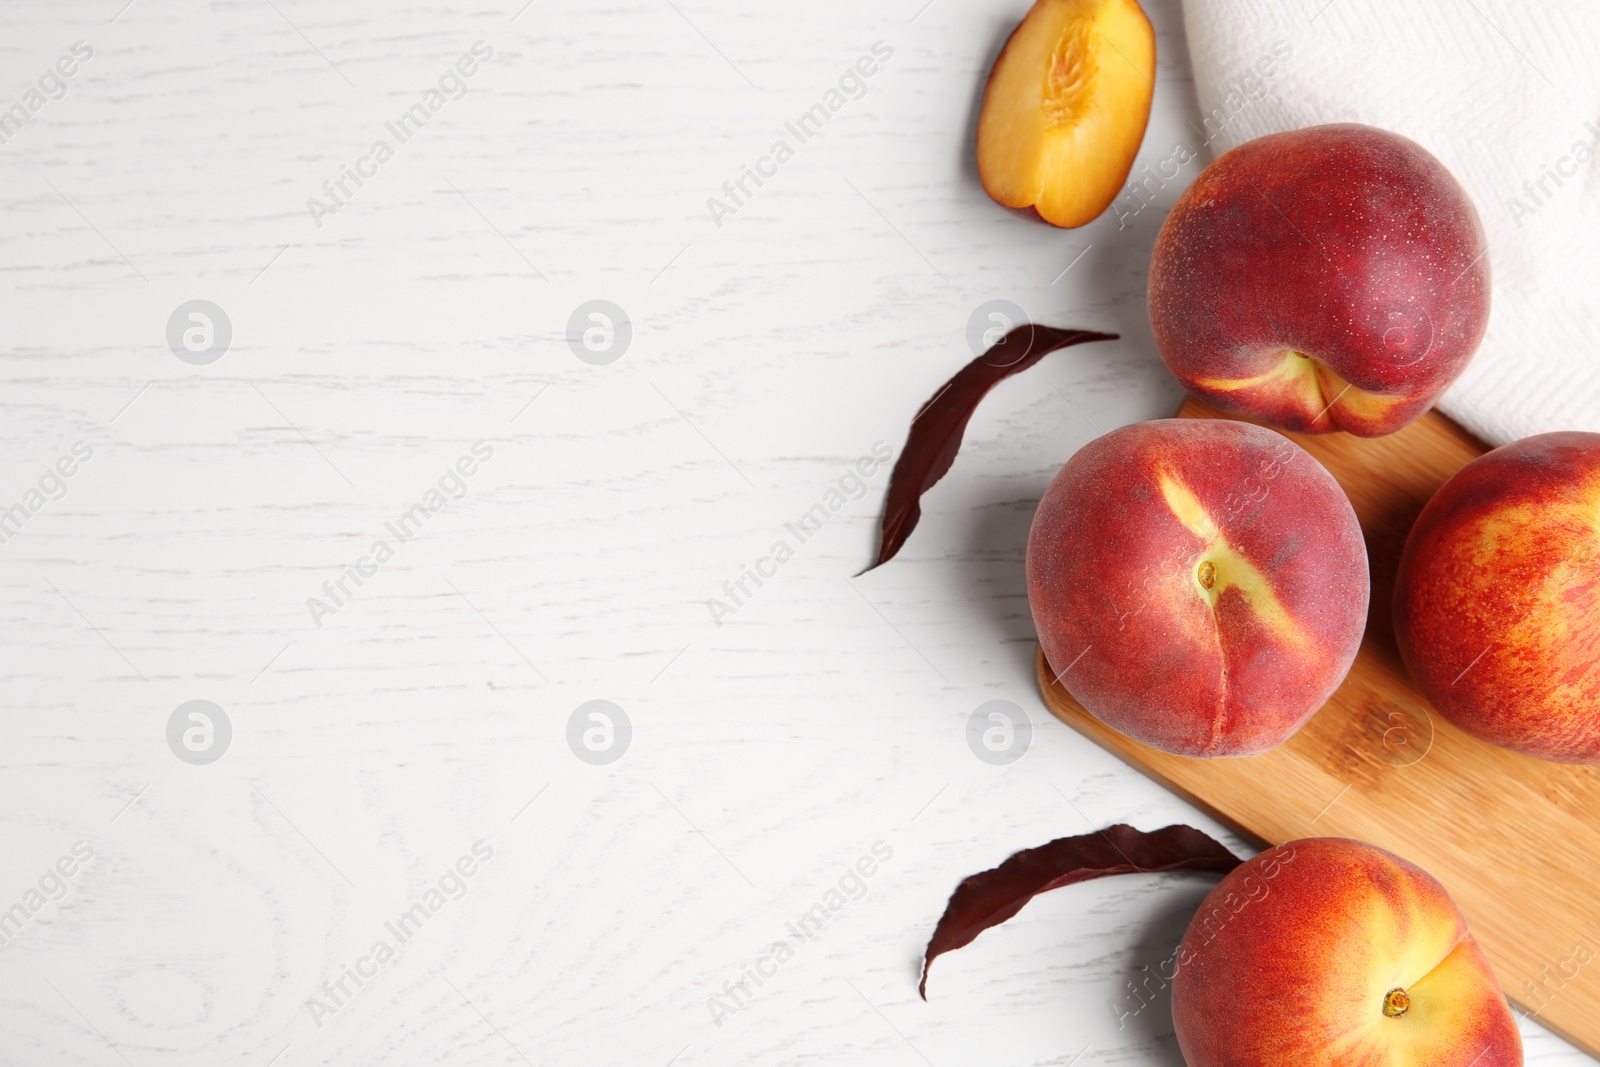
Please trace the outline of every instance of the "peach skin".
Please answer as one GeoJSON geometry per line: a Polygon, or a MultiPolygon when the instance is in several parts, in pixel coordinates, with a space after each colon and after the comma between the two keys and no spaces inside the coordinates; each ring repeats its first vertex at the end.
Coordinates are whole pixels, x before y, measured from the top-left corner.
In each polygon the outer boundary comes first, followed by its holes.
{"type": "Polygon", "coordinates": [[[1396,580],[1394,622],[1400,651],[1418,687],[1445,717],[1482,740],[1543,759],[1573,763],[1600,763],[1600,433],[1560,432],[1535,436],[1492,451],[1461,469],[1427,503],[1407,539],[1396,580]]]}
{"type": "Polygon", "coordinates": [[[1069,460],[1040,501],[1026,550],[1029,601],[1046,659],[1073,697],[1104,724],[1166,752],[1199,757],[1250,755],[1288,738],[1321,706],[1347,675],[1364,631],[1369,594],[1366,550],[1354,512],[1335,479],[1301,447],[1270,429],[1234,421],[1169,419],[1128,426],[1088,443],[1069,460]]]}
{"type": "Polygon", "coordinates": [[[1144,136],[1154,91],[1156,34],[1136,0],[1037,0],[998,56],[987,83],[977,134],[977,158],[981,182],[993,200],[1010,208],[1033,208],[1046,221],[1061,227],[1079,227],[1100,215],[1122,189],[1144,136]]]}
{"type": "Polygon", "coordinates": [[[1179,949],[1172,996],[1177,1039],[1187,1067],[1520,1067],[1523,1060],[1519,1030],[1496,978],[1446,889],[1422,869],[1384,850],[1352,840],[1321,838],[1295,841],[1269,850],[1232,871],[1208,897],[1193,919],[1179,949]]]}
{"type": "Polygon", "coordinates": [[[1158,350],[1171,371],[1190,392],[1215,407],[1303,433],[1343,430],[1361,436],[1387,435],[1419,417],[1466,367],[1486,331],[1491,300],[1487,246],[1478,215],[1467,193],[1437,158],[1400,135],[1357,124],[1335,124],[1269,135],[1237,147],[1214,161],[1181,196],[1162,227],[1150,264],[1149,311],[1158,350]]]}

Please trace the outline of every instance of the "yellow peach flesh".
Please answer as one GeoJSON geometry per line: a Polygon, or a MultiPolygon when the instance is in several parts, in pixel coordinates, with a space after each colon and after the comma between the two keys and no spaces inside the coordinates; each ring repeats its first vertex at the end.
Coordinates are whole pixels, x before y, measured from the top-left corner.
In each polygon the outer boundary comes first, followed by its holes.
{"type": "Polygon", "coordinates": [[[1038,0],[997,60],[988,85],[979,124],[977,152],[983,186],[996,201],[1010,208],[1035,208],[1044,220],[1063,227],[1081,226],[1099,215],[1112,201],[1125,182],[1143,137],[1153,93],[1155,55],[1154,32],[1136,0],[1038,0]]]}
{"type": "Polygon", "coordinates": [[[1198,377],[1194,380],[1198,387],[1225,393],[1262,395],[1282,398],[1303,415],[1311,429],[1330,428],[1337,423],[1339,414],[1347,414],[1361,421],[1377,421],[1408,400],[1403,397],[1390,397],[1357,388],[1342,378],[1326,364],[1301,352],[1287,351],[1278,366],[1262,374],[1238,379],[1198,377]]]}
{"type": "Polygon", "coordinates": [[[1209,609],[1215,612],[1218,602],[1229,589],[1237,589],[1259,622],[1292,647],[1307,643],[1304,631],[1282,605],[1266,575],[1252,562],[1229,543],[1194,492],[1173,471],[1161,471],[1157,477],[1157,484],[1163,500],[1179,523],[1203,543],[1194,565],[1196,588],[1209,609]]]}

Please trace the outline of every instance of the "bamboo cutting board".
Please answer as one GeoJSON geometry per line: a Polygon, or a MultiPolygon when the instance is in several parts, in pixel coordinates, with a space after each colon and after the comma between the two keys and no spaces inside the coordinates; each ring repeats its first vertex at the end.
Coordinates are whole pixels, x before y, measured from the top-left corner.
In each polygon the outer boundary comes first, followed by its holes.
{"type": "MultiPolygon", "coordinates": [[[[1592,1054],[1600,1057],[1600,770],[1542,762],[1476,741],[1435,713],[1406,676],[1392,632],[1390,607],[1398,559],[1410,526],[1434,490],[1486,447],[1446,418],[1432,411],[1408,428],[1385,438],[1363,439],[1347,435],[1289,436],[1324,464],[1348,493],[1365,534],[1372,570],[1372,598],[1366,635],[1350,676],[1323,709],[1291,740],[1268,752],[1248,758],[1199,760],[1165,754],[1122,736],[1090,717],[1056,680],[1041,652],[1036,666],[1044,700],[1053,714],[1143,771],[1252,837],[1274,844],[1310,836],[1341,836],[1363,840],[1403,855],[1441,879],[1458,903],[1512,1000],[1521,1010],[1592,1054]]],[[[1179,417],[1227,417],[1191,398],[1179,417]]]]}

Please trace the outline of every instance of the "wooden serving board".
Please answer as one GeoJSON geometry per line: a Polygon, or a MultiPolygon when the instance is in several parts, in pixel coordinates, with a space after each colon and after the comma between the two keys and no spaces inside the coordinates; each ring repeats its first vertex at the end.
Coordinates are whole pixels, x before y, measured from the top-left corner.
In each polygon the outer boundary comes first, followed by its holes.
{"type": "MultiPolygon", "coordinates": [[[[1344,836],[1382,846],[1420,865],[1442,881],[1456,900],[1514,1004],[1592,1055],[1600,1056],[1600,769],[1542,762],[1476,741],[1436,713],[1409,681],[1392,634],[1390,608],[1398,560],[1408,531],[1425,502],[1448,477],[1487,448],[1446,417],[1432,413],[1388,438],[1362,439],[1347,435],[1289,436],[1324,464],[1348,493],[1365,534],[1372,570],[1372,598],[1366,635],[1349,678],[1312,720],[1290,740],[1269,752],[1246,758],[1204,760],[1168,755],[1118,734],[1091,718],[1055,679],[1041,651],[1036,669],[1045,703],[1057,717],[1246,835],[1273,844],[1311,836],[1344,836]]],[[[1179,417],[1228,418],[1191,398],[1179,417]]]]}

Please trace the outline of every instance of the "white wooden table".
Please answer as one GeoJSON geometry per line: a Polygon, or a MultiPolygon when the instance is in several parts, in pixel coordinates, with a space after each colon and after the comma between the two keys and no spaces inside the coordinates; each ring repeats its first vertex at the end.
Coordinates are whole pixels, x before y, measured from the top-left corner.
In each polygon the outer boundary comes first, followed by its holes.
{"type": "MultiPolygon", "coordinates": [[[[20,1],[0,14],[0,109],[22,105],[0,149],[0,300],[5,323],[0,511],[17,506],[0,550],[4,738],[0,820],[0,934],[0,1058],[19,1065],[307,1064],[1180,1064],[1164,999],[1118,1022],[1128,983],[1168,954],[1209,883],[1201,878],[1120,879],[1055,894],[935,968],[926,1005],[914,993],[921,948],[957,880],[1025,847],[1116,821],[1216,825],[1049,718],[1035,694],[1021,552],[1034,503],[1060,463],[1098,431],[1174,411],[1180,396],[1153,353],[1143,304],[1146,261],[1163,214],[1197,164],[1135,217],[1060,232],[996,208],[977,185],[970,148],[983,75],[1025,4],[954,0],[757,6],[712,0],[538,0],[519,6],[160,0],[20,1]],[[993,393],[901,559],[864,577],[888,470],[852,482],[850,468],[880,441],[897,450],[915,408],[966,359],[969,316],[989,299],[1011,300],[1040,322],[1120,331],[1122,341],[1065,351],[993,393]],[[1032,745],[1020,761],[995,767],[968,750],[968,716],[988,700],[1011,700],[1033,719],[1032,745]],[[622,309],[632,338],[599,353],[567,343],[569,317],[593,299],[622,309]],[[788,129],[866,58],[824,125],[803,142],[788,129]],[[795,550],[733,604],[727,592],[783,538],[795,550]],[[604,763],[605,723],[572,716],[596,699],[620,707],[604,763]],[[821,502],[829,519],[803,542],[785,527],[821,502]],[[212,735],[176,708],[209,700],[212,735]]],[[[1177,0],[1156,0],[1160,86],[1144,158],[1165,159],[1196,121],[1177,0]]],[[[1589,1062],[1530,1025],[1532,1062],[1589,1062]]]]}

